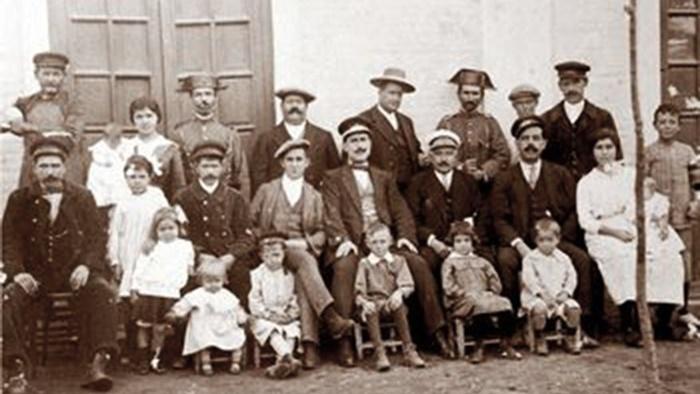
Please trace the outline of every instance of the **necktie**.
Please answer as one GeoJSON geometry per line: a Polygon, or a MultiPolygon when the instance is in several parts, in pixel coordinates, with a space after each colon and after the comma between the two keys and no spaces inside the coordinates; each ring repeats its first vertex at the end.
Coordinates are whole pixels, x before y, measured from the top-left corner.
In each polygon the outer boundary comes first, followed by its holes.
{"type": "Polygon", "coordinates": [[[530,169],[528,179],[529,184],[532,189],[536,188],[537,179],[536,166],[534,165],[530,165],[530,169]]]}
{"type": "Polygon", "coordinates": [[[54,222],[59,212],[60,204],[62,197],[62,193],[52,193],[44,195],[44,199],[45,199],[50,203],[49,218],[51,223],[54,222]]]}

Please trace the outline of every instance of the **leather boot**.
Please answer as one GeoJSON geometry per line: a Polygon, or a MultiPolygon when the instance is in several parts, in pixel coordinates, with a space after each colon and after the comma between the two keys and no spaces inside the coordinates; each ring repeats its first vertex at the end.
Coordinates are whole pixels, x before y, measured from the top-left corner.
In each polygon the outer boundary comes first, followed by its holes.
{"type": "Polygon", "coordinates": [[[417,368],[426,368],[426,363],[419,355],[414,344],[405,344],[403,349],[404,359],[407,364],[412,367],[417,368]]]}
{"type": "Polygon", "coordinates": [[[469,358],[469,362],[473,364],[479,364],[483,362],[484,360],[484,348],[483,341],[478,339],[475,343],[475,347],[473,352],[470,356],[469,358]]]}
{"type": "Polygon", "coordinates": [[[96,352],[90,367],[88,382],[82,385],[83,388],[100,392],[105,392],[111,390],[113,383],[112,378],[106,374],[106,369],[111,357],[108,353],[102,350],[96,352]]]}
{"type": "Polygon", "coordinates": [[[340,365],[347,368],[351,368],[355,367],[354,355],[351,342],[349,338],[345,337],[339,341],[338,354],[338,361],[340,365]]]}
{"type": "Polygon", "coordinates": [[[435,334],[434,338],[438,346],[439,352],[442,357],[448,359],[455,359],[456,357],[454,350],[450,345],[447,339],[443,330],[438,330],[435,334]]]}
{"type": "Polygon", "coordinates": [[[315,369],[320,361],[319,350],[317,344],[309,341],[304,341],[303,346],[304,352],[302,364],[303,368],[307,370],[315,369]]]}
{"type": "Polygon", "coordinates": [[[344,318],[338,314],[334,307],[331,305],[325,309],[321,315],[322,320],[326,323],[327,327],[332,338],[337,340],[345,336],[350,332],[353,327],[353,320],[344,318]]]}
{"type": "Polygon", "coordinates": [[[384,372],[390,370],[391,365],[386,353],[386,351],[383,345],[379,345],[381,346],[375,347],[375,366],[376,370],[380,372],[384,372]]]}
{"type": "Polygon", "coordinates": [[[535,333],[535,353],[541,356],[547,356],[549,352],[548,349],[548,344],[545,336],[543,332],[539,331],[535,333]]]}

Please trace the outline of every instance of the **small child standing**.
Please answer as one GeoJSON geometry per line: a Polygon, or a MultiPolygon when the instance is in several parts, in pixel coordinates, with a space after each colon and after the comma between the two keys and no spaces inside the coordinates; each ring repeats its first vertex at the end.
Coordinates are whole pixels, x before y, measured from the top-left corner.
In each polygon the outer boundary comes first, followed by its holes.
{"type": "Polygon", "coordinates": [[[238,374],[241,370],[241,362],[246,336],[243,326],[247,321],[248,317],[236,296],[223,286],[227,279],[226,264],[217,259],[213,259],[201,263],[197,270],[197,275],[201,286],[187,294],[175,304],[166,316],[166,320],[170,322],[189,316],[183,351],[183,356],[195,354],[203,374],[207,376],[214,374],[211,362],[210,348],[215,348],[231,352],[231,365],[229,370],[230,374],[238,374]]]}
{"type": "Polygon", "coordinates": [[[283,233],[275,232],[270,232],[261,236],[259,242],[260,254],[263,264],[251,272],[251,290],[249,294],[249,307],[252,315],[251,330],[261,347],[269,343],[277,355],[276,364],[266,369],[266,375],[271,378],[280,379],[296,375],[301,363],[292,356],[295,346],[301,335],[300,324],[300,312],[295,291],[295,276],[283,266],[285,255],[285,243],[286,237],[283,233]]]}
{"type": "Polygon", "coordinates": [[[133,315],[137,328],[137,345],[140,353],[137,367],[140,374],[147,374],[150,368],[158,373],[166,372],[159,362],[159,357],[165,338],[167,326],[165,315],[180,297],[180,291],[187,283],[188,277],[194,273],[194,249],[190,241],[180,238],[180,228],[177,218],[177,214],[173,208],[162,208],[154,214],[151,232],[135,264],[131,292],[132,302],[134,306],[133,315]],[[154,357],[149,358],[149,336],[154,357]]]}
{"type": "Polygon", "coordinates": [[[535,334],[535,350],[537,354],[544,356],[548,355],[548,347],[544,332],[547,322],[554,318],[561,319],[565,324],[565,349],[572,354],[580,354],[582,344],[577,334],[579,328],[582,309],[573,297],[577,284],[577,274],[569,256],[557,248],[561,235],[561,229],[557,222],[549,218],[544,218],[535,223],[535,239],[537,247],[522,260],[522,279],[521,302],[523,311],[527,314],[535,334]]]}
{"type": "Polygon", "coordinates": [[[404,358],[407,364],[416,368],[425,368],[425,363],[418,353],[411,337],[409,324],[407,318],[407,309],[403,301],[414,291],[414,282],[405,260],[402,256],[393,253],[389,250],[393,243],[393,238],[389,229],[384,223],[376,222],[368,226],[366,233],[366,243],[370,251],[369,255],[360,260],[356,274],[355,285],[356,305],[360,307],[362,320],[367,322],[369,336],[375,347],[376,369],[381,372],[389,370],[391,365],[387,357],[380,333],[380,318],[387,315],[392,317],[403,345],[404,358]]]}
{"type": "Polygon", "coordinates": [[[511,339],[515,330],[515,319],[510,301],[501,295],[502,284],[493,266],[485,259],[474,254],[474,245],[478,240],[473,226],[466,221],[452,223],[447,239],[452,243],[452,251],[445,260],[441,268],[441,274],[444,293],[444,304],[451,317],[471,320],[471,332],[475,339],[475,349],[468,360],[475,365],[484,361],[484,340],[489,331],[493,328],[493,320],[495,319],[501,340],[502,357],[513,360],[520,360],[523,356],[513,348],[511,339]]]}

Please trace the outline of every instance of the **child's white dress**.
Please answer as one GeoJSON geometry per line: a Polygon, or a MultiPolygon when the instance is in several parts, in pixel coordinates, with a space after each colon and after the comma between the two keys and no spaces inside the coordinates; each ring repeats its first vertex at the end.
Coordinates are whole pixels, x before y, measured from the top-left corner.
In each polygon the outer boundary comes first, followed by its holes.
{"type": "Polygon", "coordinates": [[[249,306],[251,314],[254,318],[251,329],[259,344],[264,345],[272,333],[277,331],[287,339],[299,338],[301,334],[299,319],[300,314],[295,291],[295,279],[293,274],[281,268],[272,272],[264,263],[251,272],[251,290],[249,294],[249,306]],[[273,311],[277,318],[272,316],[273,311]]]}
{"type": "Polygon", "coordinates": [[[88,148],[91,154],[91,162],[88,174],[86,186],[92,193],[96,201],[97,206],[101,207],[115,204],[122,197],[129,194],[129,189],[127,185],[123,171],[126,161],[133,151],[133,143],[130,139],[122,138],[120,144],[114,149],[110,147],[104,139],[99,140],[98,142],[88,148]]]}
{"type": "Polygon", "coordinates": [[[236,296],[224,287],[213,293],[208,291],[202,286],[188,293],[173,306],[172,310],[179,316],[190,314],[185,337],[183,352],[184,356],[196,353],[210,347],[214,347],[224,351],[233,351],[242,347],[246,338],[244,330],[241,326],[245,321],[247,317],[236,296]]]}

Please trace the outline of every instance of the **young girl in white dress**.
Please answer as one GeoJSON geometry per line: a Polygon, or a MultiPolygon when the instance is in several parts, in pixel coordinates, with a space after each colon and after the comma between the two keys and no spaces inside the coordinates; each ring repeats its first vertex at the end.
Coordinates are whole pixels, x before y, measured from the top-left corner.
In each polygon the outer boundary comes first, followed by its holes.
{"type": "Polygon", "coordinates": [[[249,306],[252,316],[251,329],[256,339],[261,346],[269,343],[277,355],[277,360],[274,366],[267,369],[266,374],[269,378],[282,379],[297,374],[301,363],[293,357],[293,350],[301,335],[299,318],[300,312],[295,291],[295,279],[293,274],[283,267],[283,263],[285,256],[285,244],[286,236],[279,232],[271,232],[262,236],[259,241],[260,253],[263,264],[251,272],[251,290],[249,294],[249,306]]]}
{"type": "Polygon", "coordinates": [[[238,374],[241,370],[241,362],[246,336],[244,330],[244,326],[248,318],[237,297],[224,286],[227,278],[226,265],[217,259],[203,261],[197,270],[197,275],[201,286],[187,294],[173,306],[166,319],[172,322],[189,317],[184,343],[183,356],[194,354],[201,373],[207,376],[213,375],[210,352],[211,348],[231,352],[231,365],[229,370],[230,374],[238,374]]]}
{"type": "Polygon", "coordinates": [[[135,264],[130,296],[134,305],[133,316],[138,328],[137,337],[139,351],[138,372],[146,375],[150,369],[162,374],[165,370],[160,366],[159,357],[164,341],[167,328],[165,316],[173,305],[180,297],[180,291],[187,283],[189,276],[194,273],[194,249],[190,241],[180,238],[180,228],[176,211],[168,206],[157,211],[154,216],[151,231],[135,264]],[[149,358],[149,339],[154,353],[153,358],[149,358]]]}

